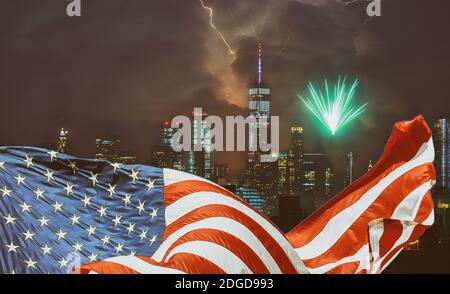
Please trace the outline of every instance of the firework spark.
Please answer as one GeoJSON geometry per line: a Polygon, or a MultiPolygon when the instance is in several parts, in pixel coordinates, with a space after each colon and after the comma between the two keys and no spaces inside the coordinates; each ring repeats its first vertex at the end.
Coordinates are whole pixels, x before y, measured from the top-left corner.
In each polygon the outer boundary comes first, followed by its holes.
{"type": "Polygon", "coordinates": [[[343,79],[339,78],[337,83],[334,87],[333,91],[330,91],[327,80],[324,81],[324,88],[318,91],[310,81],[308,86],[309,94],[309,98],[305,99],[299,95],[299,97],[316,118],[334,135],[341,128],[359,117],[367,108],[367,103],[361,106],[353,106],[352,103],[359,81],[355,80],[352,85],[348,88],[346,82],[346,77],[343,79]]]}
{"type": "Polygon", "coordinates": [[[215,31],[222,40],[225,45],[226,46],[229,53],[231,55],[234,57],[236,55],[230,44],[225,37],[222,32],[218,29],[214,23],[214,11],[212,8],[205,5],[203,0],[199,0],[203,8],[209,12],[210,24],[211,28],[215,31]]]}

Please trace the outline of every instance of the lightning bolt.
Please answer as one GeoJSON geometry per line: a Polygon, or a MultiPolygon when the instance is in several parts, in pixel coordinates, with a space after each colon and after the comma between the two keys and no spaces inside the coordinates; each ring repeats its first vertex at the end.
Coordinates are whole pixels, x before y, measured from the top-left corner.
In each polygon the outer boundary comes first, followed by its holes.
{"type": "Polygon", "coordinates": [[[203,8],[209,12],[210,24],[211,28],[215,31],[222,40],[225,45],[226,46],[229,53],[231,55],[235,58],[236,54],[233,50],[231,46],[225,37],[222,33],[216,26],[214,23],[214,11],[212,8],[205,5],[203,0],[199,0],[203,8]]]}
{"type": "Polygon", "coordinates": [[[344,2],[344,6],[345,5],[347,6],[352,4],[355,3],[360,2],[360,0],[352,0],[350,1],[344,2]]]}
{"type": "Polygon", "coordinates": [[[291,38],[291,34],[289,33],[285,43],[282,48],[278,51],[270,61],[270,63],[271,63],[277,59],[287,48],[289,44],[291,38]]]}

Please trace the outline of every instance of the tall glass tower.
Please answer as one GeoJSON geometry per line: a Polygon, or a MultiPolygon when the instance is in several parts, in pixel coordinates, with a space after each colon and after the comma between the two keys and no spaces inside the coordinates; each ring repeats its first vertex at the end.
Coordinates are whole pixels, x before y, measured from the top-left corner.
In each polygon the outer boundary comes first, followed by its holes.
{"type": "Polygon", "coordinates": [[[353,181],[353,173],[354,161],[353,152],[348,152],[345,154],[344,163],[344,173],[345,171],[344,178],[344,188],[350,185],[353,181]]]}
{"type": "MultiPolygon", "coordinates": [[[[258,142],[254,142],[252,136],[249,136],[249,146],[258,146],[257,151],[248,151],[248,157],[246,175],[246,183],[253,186],[259,190],[265,199],[267,209],[270,213],[274,211],[276,206],[276,197],[276,162],[261,162],[261,155],[268,155],[259,149],[259,136],[257,137],[258,142]]],[[[257,47],[257,76],[255,81],[249,86],[249,115],[253,116],[256,120],[255,125],[250,127],[257,130],[259,135],[261,126],[265,126],[268,132],[267,138],[270,143],[270,112],[271,88],[263,82],[262,57],[262,43],[260,42],[257,47]],[[265,117],[265,122],[261,119],[265,117]]]]}
{"type": "Polygon", "coordinates": [[[68,151],[68,135],[69,135],[68,131],[63,128],[60,131],[58,138],[57,147],[57,151],[61,153],[67,153],[68,151]]]}
{"type": "Polygon", "coordinates": [[[443,118],[435,121],[433,131],[433,137],[435,148],[435,167],[437,175],[437,181],[435,188],[441,191],[445,191],[449,190],[450,184],[450,175],[449,177],[450,166],[449,155],[450,157],[449,132],[449,123],[447,119],[443,118]]]}
{"type": "Polygon", "coordinates": [[[202,120],[203,121],[199,122],[194,119],[192,125],[191,137],[192,146],[191,150],[188,154],[187,171],[192,174],[208,179],[212,180],[212,170],[213,168],[211,154],[211,129],[206,126],[205,119],[207,115],[206,113],[195,113],[194,111],[193,116],[202,116],[202,120]],[[202,151],[195,151],[194,146],[199,143],[203,146],[202,151]]]}

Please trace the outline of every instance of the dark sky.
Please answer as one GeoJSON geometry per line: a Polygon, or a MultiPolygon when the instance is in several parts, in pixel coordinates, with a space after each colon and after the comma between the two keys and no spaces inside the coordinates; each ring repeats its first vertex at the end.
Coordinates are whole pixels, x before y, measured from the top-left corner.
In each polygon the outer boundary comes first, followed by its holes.
{"type": "Polygon", "coordinates": [[[82,0],[82,16],[77,18],[65,16],[65,0],[1,0],[0,8],[0,145],[24,145],[43,146],[55,142],[59,127],[70,129],[72,154],[88,156],[94,152],[94,139],[99,135],[117,136],[122,140],[123,148],[136,151],[141,162],[149,157],[151,145],[159,139],[159,122],[201,106],[212,115],[244,113],[246,102],[245,88],[255,76],[256,66],[255,52],[257,39],[265,42],[264,80],[273,87],[273,114],[281,117],[282,146],[288,146],[289,125],[300,124],[305,127],[306,148],[310,151],[321,151],[326,145],[339,173],[344,151],[354,151],[359,173],[366,167],[369,159],[377,159],[395,121],[411,118],[422,112],[430,122],[437,117],[449,116],[450,54],[450,0],[382,0],[382,16],[368,20],[363,5],[358,3],[346,6],[336,0],[205,0],[206,4],[214,8],[214,20],[237,56],[233,58],[216,32],[210,27],[208,13],[197,0],[82,0]],[[295,96],[304,92],[307,81],[318,82],[325,78],[333,80],[340,74],[361,80],[356,100],[369,102],[369,109],[363,117],[335,138],[328,138],[318,131],[317,124],[295,96]]]}

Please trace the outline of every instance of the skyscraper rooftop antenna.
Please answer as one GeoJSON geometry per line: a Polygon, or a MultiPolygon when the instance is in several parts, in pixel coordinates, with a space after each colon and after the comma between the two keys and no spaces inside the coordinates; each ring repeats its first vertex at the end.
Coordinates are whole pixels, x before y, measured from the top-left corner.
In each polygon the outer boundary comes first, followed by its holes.
{"type": "Polygon", "coordinates": [[[257,79],[258,85],[261,85],[262,81],[262,42],[258,42],[258,75],[258,81],[257,79]]]}

